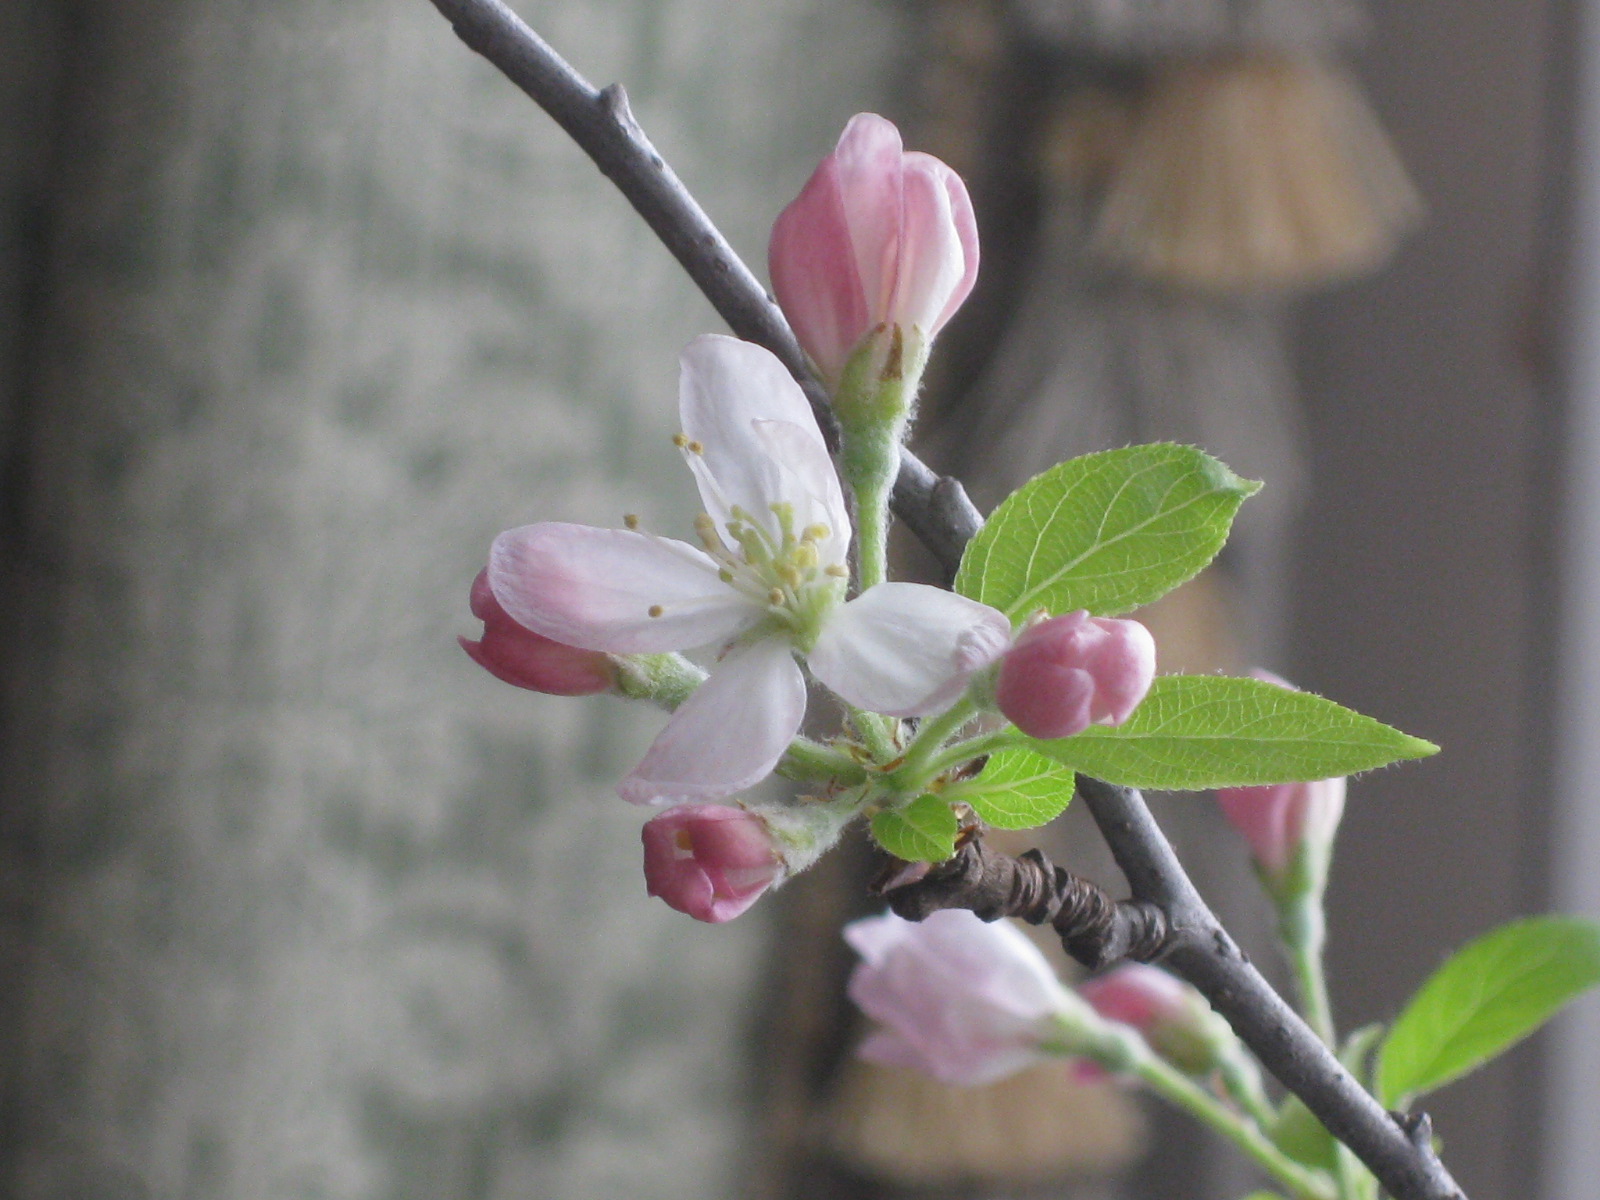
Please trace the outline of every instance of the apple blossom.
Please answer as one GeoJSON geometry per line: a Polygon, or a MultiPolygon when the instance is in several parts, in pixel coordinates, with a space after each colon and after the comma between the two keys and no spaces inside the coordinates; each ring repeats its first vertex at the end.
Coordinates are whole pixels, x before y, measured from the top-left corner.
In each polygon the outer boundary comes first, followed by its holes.
{"type": "Polygon", "coordinates": [[[851,118],[834,150],[824,158],[798,196],[775,221],[769,249],[769,266],[774,293],[801,343],[831,387],[837,386],[851,357],[869,335],[882,328],[912,334],[923,351],[972,290],[978,267],[977,227],[965,185],[948,166],[927,154],[903,151],[898,129],[880,115],[863,113],[851,118]]]}
{"type": "Polygon", "coordinates": [[[806,682],[795,655],[805,658],[814,676],[850,704],[897,717],[938,712],[958,698],[972,672],[999,657],[1009,640],[1009,622],[999,611],[934,586],[884,582],[845,603],[850,520],[826,445],[802,392],[775,357],[754,344],[710,334],[690,344],[681,359],[679,447],[696,480],[705,510],[695,521],[700,548],[630,527],[620,530],[544,522],[503,532],[490,548],[489,583],[498,602],[517,623],[566,645],[622,656],[712,647],[720,655],[704,684],[682,704],[619,790],[632,803],[664,803],[722,798],[748,787],[770,773],[797,732],[806,708],[806,682]]]}
{"type": "Polygon", "coordinates": [[[475,641],[460,636],[458,642],[473,660],[498,679],[525,689],[561,696],[588,695],[612,690],[617,677],[610,656],[596,651],[580,649],[551,640],[520,625],[506,613],[492,594],[485,569],[474,579],[469,601],[472,614],[484,623],[483,637],[475,641]]]}
{"type": "Polygon", "coordinates": [[[1151,687],[1155,666],[1155,644],[1148,630],[1137,621],[1094,617],[1084,610],[1044,620],[1024,630],[1001,662],[995,688],[996,702],[1002,713],[1027,735],[1046,739],[1072,736],[1094,723],[1117,725],[1126,720],[1151,687]]]}
{"type": "Polygon", "coordinates": [[[740,915],[784,875],[783,861],[766,822],[758,815],[737,807],[713,804],[689,804],[676,807],[651,819],[642,828],[645,876],[648,894],[662,899],[671,907],[704,922],[721,923],[740,915]]]}
{"type": "Polygon", "coordinates": [[[862,958],[849,980],[849,996],[880,1027],[859,1047],[861,1056],[871,1061],[917,1069],[948,1083],[976,1086],[998,1080],[1063,1050],[1064,1030],[1085,1030],[1087,1038],[1104,1025],[1083,1000],[1064,988],[1038,949],[1010,922],[985,923],[968,910],[946,908],[915,924],[890,913],[847,924],[843,935],[862,958]]]}

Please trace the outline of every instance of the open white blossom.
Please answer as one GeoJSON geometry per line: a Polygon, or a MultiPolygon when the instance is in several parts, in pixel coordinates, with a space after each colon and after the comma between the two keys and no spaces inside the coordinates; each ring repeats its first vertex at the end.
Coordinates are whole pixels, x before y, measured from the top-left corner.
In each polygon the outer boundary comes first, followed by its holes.
{"type": "Polygon", "coordinates": [[[490,549],[489,582],[500,605],[522,626],[567,645],[622,655],[715,648],[720,656],[706,681],[677,712],[618,791],[635,803],[670,803],[730,796],[769,775],[800,727],[806,704],[806,684],[795,655],[805,658],[814,677],[852,705],[897,717],[939,712],[960,696],[972,672],[996,659],[1010,643],[1010,623],[1000,611],[926,584],[884,583],[845,603],[850,519],[827,448],[803,394],[776,358],[758,346],[721,335],[693,341],[681,358],[679,447],[694,474],[705,510],[695,522],[701,547],[639,531],[544,522],[503,532],[490,549]]]}

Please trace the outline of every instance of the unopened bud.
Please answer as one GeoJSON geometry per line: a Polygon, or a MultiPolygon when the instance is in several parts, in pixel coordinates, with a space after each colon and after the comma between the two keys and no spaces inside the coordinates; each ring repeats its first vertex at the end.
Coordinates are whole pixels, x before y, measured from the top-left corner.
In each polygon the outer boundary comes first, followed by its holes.
{"type": "Polygon", "coordinates": [[[996,705],[1021,731],[1033,737],[1049,739],[1073,736],[1095,723],[1117,725],[1125,721],[1149,690],[1155,673],[1155,644],[1148,630],[1137,621],[1090,617],[1085,610],[1042,621],[1022,632],[1001,662],[995,688],[996,705]]]}
{"type": "Polygon", "coordinates": [[[924,349],[971,291],[978,267],[977,226],[964,184],[948,166],[926,154],[904,152],[895,125],[875,114],[859,114],[849,122],[835,149],[822,161],[797,198],[775,221],[769,251],[769,265],[774,293],[799,340],[834,391],[856,349],[878,329],[915,331],[924,349]]]}
{"type": "Polygon", "coordinates": [[[1216,1068],[1235,1046],[1236,1040],[1230,1028],[1196,989],[1161,969],[1139,963],[1128,963],[1080,985],[1078,991],[1102,1018],[1134,1027],[1157,1054],[1188,1074],[1202,1075],[1216,1068]]]}
{"type": "Polygon", "coordinates": [[[471,658],[496,677],[517,687],[566,697],[612,691],[617,679],[613,660],[606,653],[580,649],[553,640],[520,626],[501,606],[489,586],[486,571],[482,571],[471,586],[470,605],[472,613],[485,624],[481,640],[457,639],[471,658]]]}
{"type": "MultiPolygon", "coordinates": [[[[1334,840],[1344,809],[1346,780],[1341,778],[1217,790],[1216,797],[1225,817],[1248,842],[1253,858],[1267,888],[1278,898],[1323,887],[1334,840]]],[[[1257,671],[1254,676],[1289,689],[1290,685],[1269,673],[1257,671]]]]}
{"type": "Polygon", "coordinates": [[[644,849],[644,870],[648,894],[659,898],[677,910],[703,922],[722,923],[742,914],[785,873],[781,858],[767,823],[759,816],[741,808],[712,804],[690,804],[672,808],[646,822],[641,832],[644,849]]]}

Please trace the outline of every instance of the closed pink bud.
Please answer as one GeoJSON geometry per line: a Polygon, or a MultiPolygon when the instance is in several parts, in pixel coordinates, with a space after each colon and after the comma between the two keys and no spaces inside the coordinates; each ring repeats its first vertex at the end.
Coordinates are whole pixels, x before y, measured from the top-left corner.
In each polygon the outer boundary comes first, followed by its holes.
{"type": "Polygon", "coordinates": [[[927,154],[904,152],[896,126],[880,116],[864,112],[851,119],[833,152],[824,158],[799,195],[775,221],[769,249],[769,269],[775,294],[799,341],[831,386],[837,383],[852,354],[867,336],[883,325],[919,330],[923,346],[930,342],[972,290],[978,267],[977,225],[964,184],[948,166],[927,154]]]}
{"type": "Polygon", "coordinates": [[[611,691],[615,681],[614,668],[607,654],[569,646],[528,630],[513,619],[497,601],[488,582],[487,571],[480,572],[471,587],[470,606],[473,615],[485,623],[481,640],[458,638],[460,645],[475,662],[503,681],[522,688],[555,695],[576,696],[611,691]]]}
{"type": "Polygon", "coordinates": [[[996,702],[1002,713],[1027,735],[1045,739],[1073,736],[1095,723],[1114,725],[1124,722],[1148,692],[1155,673],[1155,643],[1147,629],[1135,620],[1090,617],[1085,610],[1041,621],[1022,632],[1002,661],[996,683],[996,702]]]}
{"type": "Polygon", "coordinates": [[[1129,963],[1079,985],[1078,991],[1102,1018],[1134,1027],[1157,1053],[1190,1074],[1201,1074],[1213,1069],[1234,1040],[1230,1029],[1195,988],[1158,968],[1139,963],[1129,963]]]}
{"type": "Polygon", "coordinates": [[[710,923],[723,923],[741,914],[783,875],[784,867],[766,820],[741,808],[712,804],[687,804],[667,810],[641,827],[647,892],[693,918],[710,923]]]}
{"type": "Polygon", "coordinates": [[[1288,883],[1303,848],[1325,861],[1344,809],[1346,781],[1340,777],[1326,780],[1217,790],[1217,800],[1229,822],[1246,838],[1258,866],[1270,887],[1288,883]]]}
{"type": "MultiPolygon", "coordinates": [[[[1344,810],[1346,780],[1341,777],[1317,781],[1221,789],[1215,794],[1226,819],[1244,836],[1266,884],[1277,892],[1297,882],[1302,886],[1318,886],[1331,854],[1332,844],[1344,810]]],[[[1294,691],[1286,681],[1264,670],[1251,671],[1254,677],[1294,691]]]]}

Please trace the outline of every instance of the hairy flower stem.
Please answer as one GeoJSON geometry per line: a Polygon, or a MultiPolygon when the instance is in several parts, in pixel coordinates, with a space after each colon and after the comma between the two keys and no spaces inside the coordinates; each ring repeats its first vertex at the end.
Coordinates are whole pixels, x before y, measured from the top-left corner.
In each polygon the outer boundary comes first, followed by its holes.
{"type": "Polygon", "coordinates": [[[1155,1092],[1229,1140],[1266,1172],[1289,1189],[1297,1200],[1336,1200],[1341,1194],[1325,1173],[1306,1167],[1279,1150],[1253,1121],[1246,1120],[1178,1070],[1152,1054],[1146,1054],[1132,1066],[1132,1073],[1155,1092]]]}
{"type": "Polygon", "coordinates": [[[1284,898],[1279,905],[1279,932],[1288,954],[1296,982],[1303,1014],[1308,1024],[1324,1043],[1337,1052],[1337,1032],[1334,1024],[1323,964],[1323,955],[1326,937],[1326,925],[1320,890],[1307,889],[1301,893],[1284,898]]]}
{"type": "Polygon", "coordinates": [[[794,740],[776,769],[778,774],[795,782],[808,783],[836,784],[840,786],[854,786],[866,781],[866,771],[850,754],[803,737],[794,740]]]}
{"type": "Polygon", "coordinates": [[[1015,730],[1009,727],[951,743],[934,755],[928,765],[929,772],[935,776],[952,768],[1019,744],[1021,740],[1015,730]]]}
{"type": "MultiPolygon", "coordinates": [[[[1326,924],[1322,887],[1312,886],[1279,900],[1279,933],[1287,952],[1295,979],[1302,1013],[1310,1027],[1328,1047],[1338,1053],[1338,1036],[1333,1017],[1324,964],[1326,924]]],[[[1346,1146],[1337,1144],[1335,1173],[1340,1200],[1360,1200],[1369,1176],[1346,1146]]]]}
{"type": "Polygon", "coordinates": [[[925,790],[928,784],[943,768],[939,764],[943,757],[940,753],[946,741],[974,718],[977,710],[973,702],[964,698],[944,712],[925,719],[903,752],[901,763],[886,776],[886,781],[895,791],[913,797],[925,790]]]}
{"type": "Polygon", "coordinates": [[[894,761],[901,753],[897,735],[898,721],[880,714],[852,708],[848,711],[849,723],[875,762],[881,765],[894,761]]]}
{"type": "Polygon", "coordinates": [[[852,491],[857,527],[856,549],[858,588],[862,592],[887,580],[887,537],[889,518],[889,501],[898,466],[898,437],[883,429],[858,430],[847,424],[844,428],[844,446],[841,458],[842,472],[852,491]]]}

